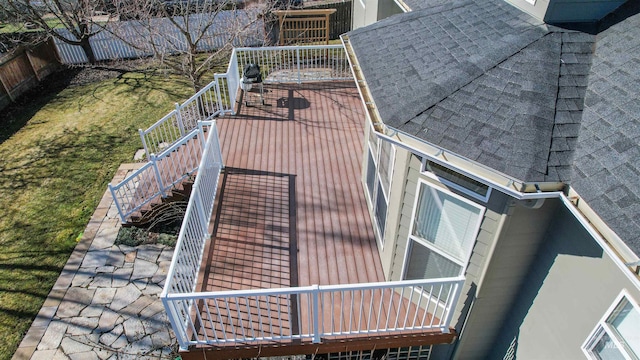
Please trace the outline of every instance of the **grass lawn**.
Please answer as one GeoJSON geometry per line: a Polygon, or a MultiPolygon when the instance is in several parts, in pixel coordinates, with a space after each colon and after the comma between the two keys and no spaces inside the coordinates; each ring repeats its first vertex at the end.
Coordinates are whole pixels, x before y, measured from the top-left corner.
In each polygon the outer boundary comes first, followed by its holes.
{"type": "Polygon", "coordinates": [[[135,151],[142,146],[136,129],[147,127],[193,93],[188,84],[171,77],[151,72],[124,72],[118,77],[83,85],[69,86],[45,80],[46,89],[42,95],[32,97],[9,113],[5,111],[0,117],[0,359],[10,359],[57,278],[117,168],[122,162],[131,162],[135,151]]]}

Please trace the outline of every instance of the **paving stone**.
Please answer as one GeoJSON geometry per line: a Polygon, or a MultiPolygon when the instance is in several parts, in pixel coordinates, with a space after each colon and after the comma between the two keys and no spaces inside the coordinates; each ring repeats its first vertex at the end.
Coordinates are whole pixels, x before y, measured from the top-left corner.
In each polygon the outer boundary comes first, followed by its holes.
{"type": "Polygon", "coordinates": [[[127,338],[125,334],[121,334],[110,346],[116,350],[124,348],[128,343],[128,342],[127,338]]]}
{"type": "Polygon", "coordinates": [[[133,273],[131,278],[132,280],[144,278],[150,278],[155,275],[158,269],[158,265],[154,263],[145,260],[139,259],[135,259],[133,273]]]}
{"type": "Polygon", "coordinates": [[[128,284],[127,286],[123,287],[117,289],[116,294],[112,302],[109,307],[113,310],[117,311],[127,306],[136,300],[142,294],[134,284],[128,284]]]}
{"type": "Polygon", "coordinates": [[[43,306],[38,313],[38,314],[32,323],[31,327],[40,327],[47,326],[50,322],[54,316],[57,310],[57,307],[51,306],[43,306]]]}
{"type": "Polygon", "coordinates": [[[100,316],[105,309],[105,306],[102,304],[91,304],[83,309],[80,313],[80,316],[85,317],[100,317],[100,316]]]}
{"type": "Polygon", "coordinates": [[[113,273],[114,270],[115,272],[115,266],[105,264],[105,266],[98,267],[95,271],[98,273],[113,273]]]}
{"type": "Polygon", "coordinates": [[[90,289],[103,288],[107,288],[112,286],[112,274],[110,273],[97,273],[94,278],[93,280],[88,287],[90,289]]]}
{"type": "Polygon", "coordinates": [[[172,343],[172,339],[171,334],[170,334],[168,329],[164,329],[166,330],[159,331],[150,335],[154,346],[157,347],[166,346],[170,346],[172,343]]]}
{"type": "Polygon", "coordinates": [[[102,314],[99,320],[97,331],[102,333],[111,331],[113,329],[119,324],[123,321],[119,313],[107,308],[102,314]]]}
{"type": "Polygon", "coordinates": [[[109,248],[114,245],[114,242],[117,236],[120,227],[115,227],[107,226],[110,224],[104,223],[103,224],[98,231],[91,244],[90,251],[95,250],[101,249],[105,249],[109,248]]]}
{"type": "Polygon", "coordinates": [[[141,338],[145,335],[145,329],[140,319],[136,316],[133,316],[126,319],[123,324],[124,328],[124,332],[129,342],[135,341],[141,338]]]}
{"type": "Polygon", "coordinates": [[[95,347],[93,350],[93,351],[96,355],[98,359],[104,360],[108,359],[113,356],[115,358],[118,356],[114,354],[112,354],[112,352],[106,350],[100,347],[95,347]]]}
{"type": "Polygon", "coordinates": [[[141,318],[152,318],[161,312],[164,312],[164,307],[161,301],[161,300],[156,298],[153,302],[146,307],[139,313],[141,318]]]}
{"type": "Polygon", "coordinates": [[[123,326],[120,324],[114,327],[111,331],[103,333],[99,338],[99,343],[103,344],[107,346],[112,346],[113,343],[122,335],[123,331],[123,326]]]}
{"type": "Polygon", "coordinates": [[[90,344],[83,343],[74,339],[70,337],[65,337],[61,343],[61,347],[65,354],[69,355],[77,353],[91,352],[93,346],[90,344]]]}
{"type": "Polygon", "coordinates": [[[145,295],[150,296],[154,296],[159,297],[162,292],[163,288],[157,285],[152,281],[152,283],[149,283],[142,292],[145,295]]]}
{"type": "Polygon", "coordinates": [[[75,360],[96,360],[100,359],[98,355],[94,352],[92,351],[88,351],[86,352],[76,353],[69,355],[70,359],[75,360]]]}
{"type": "Polygon", "coordinates": [[[68,323],[67,334],[74,335],[81,335],[90,334],[98,325],[99,317],[84,317],[74,317],[67,320],[68,323]]]}
{"type": "Polygon", "coordinates": [[[114,288],[118,288],[126,286],[129,284],[130,278],[133,271],[133,268],[122,268],[115,270],[112,276],[112,285],[110,285],[114,288]]]}
{"type": "Polygon", "coordinates": [[[64,318],[78,316],[83,309],[90,304],[94,294],[95,290],[73,287],[69,288],[57,311],[56,316],[60,318],[64,318]]]}
{"type": "Polygon", "coordinates": [[[39,350],[45,350],[54,349],[58,348],[67,329],[67,325],[63,322],[58,320],[55,320],[50,323],[41,340],[37,348],[39,350]]]}
{"type": "Polygon", "coordinates": [[[138,340],[130,343],[124,350],[127,354],[134,354],[138,356],[143,356],[154,351],[155,349],[152,341],[151,336],[147,335],[142,337],[138,340]]]}
{"type": "Polygon", "coordinates": [[[80,268],[74,277],[71,284],[72,287],[85,287],[89,285],[93,279],[95,272],[89,270],[84,268],[80,268]]]}
{"type": "Polygon", "coordinates": [[[113,299],[115,295],[116,291],[116,289],[112,288],[98,288],[92,300],[92,304],[110,304],[113,299]]]}
{"type": "Polygon", "coordinates": [[[124,264],[125,259],[125,255],[120,249],[116,247],[112,247],[110,250],[108,257],[105,263],[105,265],[109,266],[122,267],[124,264]]]}
{"type": "Polygon", "coordinates": [[[140,291],[142,291],[146,289],[148,285],[148,278],[141,278],[139,279],[133,280],[131,283],[135,285],[140,291]]]}
{"type": "Polygon", "coordinates": [[[138,247],[136,259],[145,260],[154,263],[156,263],[162,251],[163,246],[159,245],[150,244],[146,245],[142,245],[138,247]]]}
{"type": "Polygon", "coordinates": [[[51,349],[53,350],[38,350],[34,352],[31,358],[31,360],[52,360],[57,350],[55,349],[51,349]]]}
{"type": "Polygon", "coordinates": [[[86,267],[92,268],[96,268],[102,266],[104,266],[108,257],[109,250],[96,250],[87,252],[82,262],[81,267],[88,268],[86,267]]]}
{"type": "Polygon", "coordinates": [[[147,307],[153,303],[155,299],[151,298],[152,297],[142,295],[136,300],[132,303],[120,311],[121,313],[132,314],[139,316],[142,311],[147,307]]]}
{"type": "Polygon", "coordinates": [[[70,358],[65,354],[61,348],[58,348],[56,352],[52,358],[50,359],[53,360],[69,360],[70,358]]]}

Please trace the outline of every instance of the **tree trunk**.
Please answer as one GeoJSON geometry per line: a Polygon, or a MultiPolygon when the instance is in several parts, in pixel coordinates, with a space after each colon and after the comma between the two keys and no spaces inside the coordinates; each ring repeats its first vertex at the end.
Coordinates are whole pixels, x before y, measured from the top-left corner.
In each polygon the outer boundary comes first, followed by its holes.
{"type": "Polygon", "coordinates": [[[82,48],[90,64],[96,64],[97,60],[92,47],[89,41],[89,37],[85,37],[81,39],[80,40],[80,45],[82,48]]]}

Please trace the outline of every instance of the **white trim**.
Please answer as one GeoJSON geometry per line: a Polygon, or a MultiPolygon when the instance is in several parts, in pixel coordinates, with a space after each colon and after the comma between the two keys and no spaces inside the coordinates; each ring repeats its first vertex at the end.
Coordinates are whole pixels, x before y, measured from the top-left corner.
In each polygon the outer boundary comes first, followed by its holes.
{"type": "MultiPolygon", "coordinates": [[[[445,178],[441,177],[427,169],[427,161],[431,161],[433,163],[437,163],[422,157],[422,166],[421,173],[433,179],[442,183],[448,187],[450,187],[466,195],[483,202],[487,203],[491,195],[492,187],[488,184],[482,181],[479,181],[456,171],[457,175],[463,176],[472,180],[480,183],[488,187],[486,194],[484,196],[465,187],[452,181],[445,178]]],[[[440,165],[446,168],[450,169],[451,168],[438,163],[440,165]]],[[[452,169],[451,170],[455,171],[456,170],[452,169]]]]}
{"type": "Polygon", "coordinates": [[[461,272],[458,276],[462,276],[466,272],[479,232],[486,209],[487,208],[450,191],[445,187],[436,185],[419,178],[416,188],[415,197],[411,217],[411,221],[405,251],[402,268],[402,279],[405,279],[408,261],[408,257],[411,246],[410,241],[415,241],[419,244],[451,261],[461,265],[461,272]],[[423,184],[430,188],[460,200],[480,210],[478,216],[478,220],[474,229],[474,241],[470,241],[469,248],[465,250],[467,255],[465,260],[459,260],[429,244],[421,239],[412,235],[415,223],[415,219],[421,188],[423,184]]]}
{"type": "Polygon", "coordinates": [[[529,3],[531,5],[535,5],[536,1],[537,0],[525,0],[525,2],[529,3]]]}
{"type": "Polygon", "coordinates": [[[638,313],[640,313],[640,306],[636,300],[632,297],[626,289],[623,289],[617,296],[586,339],[580,348],[588,359],[598,359],[592,355],[592,350],[596,342],[606,333],[615,344],[620,353],[628,360],[633,360],[636,359],[627,353],[626,349],[620,342],[617,335],[612,331],[607,321],[607,320],[622,301],[624,299],[629,302],[638,313]]]}

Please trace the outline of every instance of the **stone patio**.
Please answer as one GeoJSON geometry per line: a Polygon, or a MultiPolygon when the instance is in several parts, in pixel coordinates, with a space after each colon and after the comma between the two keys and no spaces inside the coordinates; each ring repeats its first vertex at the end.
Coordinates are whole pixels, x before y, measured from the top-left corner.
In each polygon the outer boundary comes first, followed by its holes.
{"type": "MultiPolygon", "coordinates": [[[[107,190],[89,222],[81,240],[77,245],[54,286],[12,359],[173,359],[178,356],[176,342],[161,301],[159,297],[171,262],[173,249],[160,245],[145,245],[134,247],[113,245],[121,225],[111,195],[107,190]]],[[[122,164],[111,182],[116,183],[143,164],[122,164]]]]}

